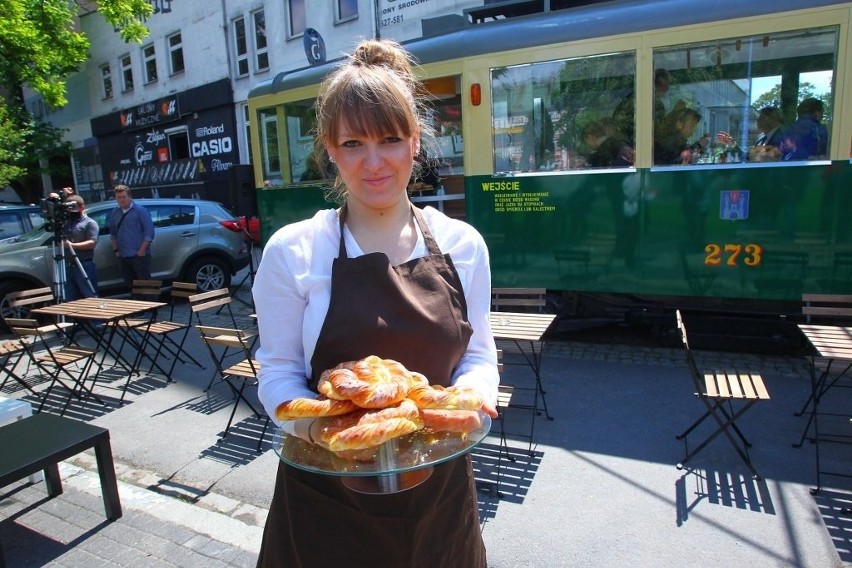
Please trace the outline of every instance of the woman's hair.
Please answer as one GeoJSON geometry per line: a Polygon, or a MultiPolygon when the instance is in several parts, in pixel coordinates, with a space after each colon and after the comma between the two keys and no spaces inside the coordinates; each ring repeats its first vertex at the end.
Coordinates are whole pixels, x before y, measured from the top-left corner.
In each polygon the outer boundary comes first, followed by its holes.
{"type": "MultiPolygon", "coordinates": [[[[398,43],[387,40],[365,40],[358,45],[346,61],[328,76],[322,84],[316,107],[317,123],[315,156],[321,171],[326,171],[328,158],[327,144],[336,142],[344,119],[353,133],[359,136],[370,136],[403,135],[431,139],[432,133],[424,121],[425,109],[418,97],[423,87],[413,73],[414,61],[410,54],[398,43]]],[[[345,197],[345,187],[337,175],[332,192],[338,198],[345,197]]]]}

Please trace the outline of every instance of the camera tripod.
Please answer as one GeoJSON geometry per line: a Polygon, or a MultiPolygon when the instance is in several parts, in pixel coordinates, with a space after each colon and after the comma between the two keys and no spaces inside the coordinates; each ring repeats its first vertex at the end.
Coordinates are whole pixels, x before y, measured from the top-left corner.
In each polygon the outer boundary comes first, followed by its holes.
{"type": "Polygon", "coordinates": [[[82,275],[92,293],[96,295],[97,291],[88,276],[75,250],[66,246],[67,238],[63,235],[59,234],[55,236],[52,246],[53,260],[53,280],[54,294],[58,301],[62,302],[66,299],[65,290],[65,285],[67,281],[67,277],[65,255],[66,248],[70,251],[70,255],[74,260],[76,266],[82,275]]]}

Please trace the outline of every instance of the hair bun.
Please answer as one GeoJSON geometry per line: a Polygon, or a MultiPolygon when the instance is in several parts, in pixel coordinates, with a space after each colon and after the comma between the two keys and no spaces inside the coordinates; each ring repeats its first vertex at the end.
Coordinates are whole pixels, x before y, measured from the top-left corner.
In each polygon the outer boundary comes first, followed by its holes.
{"type": "Polygon", "coordinates": [[[361,43],[351,56],[352,64],[356,66],[378,66],[385,67],[399,74],[404,78],[413,77],[412,61],[406,51],[396,42],[385,40],[380,41],[374,40],[369,40],[361,43]]]}

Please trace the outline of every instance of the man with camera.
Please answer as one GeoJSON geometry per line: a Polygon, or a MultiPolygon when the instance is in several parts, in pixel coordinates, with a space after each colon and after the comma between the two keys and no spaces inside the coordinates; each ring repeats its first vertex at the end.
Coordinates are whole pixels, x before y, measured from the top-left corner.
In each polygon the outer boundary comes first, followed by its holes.
{"type": "Polygon", "coordinates": [[[65,299],[71,300],[96,296],[97,284],[94,257],[94,250],[96,246],[99,232],[99,228],[96,222],[85,214],[85,204],[83,198],[78,195],[68,195],[63,203],[66,209],[66,219],[63,229],[65,238],[64,243],[68,252],[65,256],[66,266],[65,299]],[[74,260],[75,255],[79,263],[74,260]]]}

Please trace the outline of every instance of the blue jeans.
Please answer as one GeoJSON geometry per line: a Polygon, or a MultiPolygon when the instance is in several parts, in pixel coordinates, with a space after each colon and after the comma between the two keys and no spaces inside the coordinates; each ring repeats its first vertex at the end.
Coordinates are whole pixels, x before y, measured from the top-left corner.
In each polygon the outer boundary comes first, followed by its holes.
{"type": "Polygon", "coordinates": [[[72,260],[71,264],[67,265],[66,273],[65,292],[66,300],[70,301],[76,299],[93,297],[96,295],[97,283],[95,264],[93,260],[81,260],[80,263],[85,271],[82,273],[76,262],[72,260]],[[88,278],[92,286],[90,287],[85,278],[84,273],[88,278]]]}

